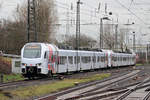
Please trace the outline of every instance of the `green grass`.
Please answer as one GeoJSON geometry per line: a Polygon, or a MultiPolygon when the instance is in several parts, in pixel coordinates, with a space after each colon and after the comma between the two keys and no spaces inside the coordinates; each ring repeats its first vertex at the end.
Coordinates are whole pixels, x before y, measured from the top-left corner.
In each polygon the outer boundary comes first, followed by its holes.
{"type": "MultiPolygon", "coordinates": [[[[73,87],[75,86],[75,83],[83,83],[92,81],[99,80],[109,77],[111,75],[109,73],[105,74],[98,74],[88,77],[84,78],[70,79],[66,79],[64,80],[51,83],[42,85],[37,85],[26,87],[19,88],[15,90],[4,91],[10,94],[12,96],[16,98],[14,99],[28,99],[30,96],[30,99],[33,95],[33,97],[35,96],[39,96],[49,94],[53,92],[59,91],[66,88],[73,87]]],[[[0,92],[0,96],[3,98],[6,98],[6,100],[12,99],[10,98],[7,96],[5,96],[3,92],[0,92]]]]}
{"type": "Polygon", "coordinates": [[[7,75],[4,75],[3,83],[4,81],[4,83],[9,82],[15,81],[24,80],[24,77],[20,74],[11,74],[7,75]]]}

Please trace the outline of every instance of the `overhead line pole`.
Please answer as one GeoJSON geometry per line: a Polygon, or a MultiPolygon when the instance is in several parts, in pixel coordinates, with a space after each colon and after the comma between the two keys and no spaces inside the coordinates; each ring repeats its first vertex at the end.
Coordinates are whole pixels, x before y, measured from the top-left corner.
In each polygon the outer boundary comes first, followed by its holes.
{"type": "Polygon", "coordinates": [[[37,31],[36,26],[37,28],[36,23],[36,12],[35,8],[36,4],[36,0],[28,0],[28,10],[27,23],[27,38],[28,42],[32,41],[37,42],[37,31]]]}
{"type": "Polygon", "coordinates": [[[103,47],[103,18],[100,18],[100,49],[104,48],[103,47]]]}
{"type": "Polygon", "coordinates": [[[118,17],[117,19],[117,24],[114,26],[116,26],[115,29],[115,49],[118,50],[118,17]]]}
{"type": "Polygon", "coordinates": [[[36,8],[35,2],[37,1],[33,0],[33,6],[34,18],[34,29],[35,35],[34,39],[35,37],[34,41],[37,42],[37,38],[38,38],[37,34],[36,25],[36,10],[35,12],[36,8]]]}
{"type": "Polygon", "coordinates": [[[30,42],[30,31],[29,33],[30,29],[30,0],[28,0],[28,7],[27,12],[28,10],[27,23],[27,42],[30,42]]]}
{"type": "Polygon", "coordinates": [[[133,32],[133,48],[134,52],[136,52],[136,48],[135,41],[135,32],[133,32]]]}
{"type": "Polygon", "coordinates": [[[78,70],[78,52],[80,45],[80,4],[81,4],[80,0],[78,0],[77,3],[77,7],[76,20],[76,44],[77,54],[76,58],[77,68],[78,70]]]}

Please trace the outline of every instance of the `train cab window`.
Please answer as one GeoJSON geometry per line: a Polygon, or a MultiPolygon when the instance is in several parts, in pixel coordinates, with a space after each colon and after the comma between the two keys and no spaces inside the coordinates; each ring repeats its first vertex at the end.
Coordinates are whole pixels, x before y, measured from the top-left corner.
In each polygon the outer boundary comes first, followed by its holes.
{"type": "Polygon", "coordinates": [[[72,64],[73,64],[73,58],[74,57],[70,56],[68,58],[69,63],[72,64]]]}
{"type": "Polygon", "coordinates": [[[34,44],[30,45],[26,45],[24,48],[23,55],[24,58],[32,58],[30,59],[35,58],[40,58],[41,56],[41,45],[37,45],[39,44],[33,45],[34,44]]]}

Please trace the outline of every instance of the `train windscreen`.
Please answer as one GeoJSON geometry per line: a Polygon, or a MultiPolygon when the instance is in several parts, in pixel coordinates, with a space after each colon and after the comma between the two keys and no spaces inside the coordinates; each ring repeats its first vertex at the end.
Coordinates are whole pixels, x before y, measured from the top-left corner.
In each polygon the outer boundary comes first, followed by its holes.
{"type": "Polygon", "coordinates": [[[41,56],[41,45],[37,44],[35,45],[29,45],[25,46],[23,54],[24,59],[25,58],[40,58],[41,56]]]}

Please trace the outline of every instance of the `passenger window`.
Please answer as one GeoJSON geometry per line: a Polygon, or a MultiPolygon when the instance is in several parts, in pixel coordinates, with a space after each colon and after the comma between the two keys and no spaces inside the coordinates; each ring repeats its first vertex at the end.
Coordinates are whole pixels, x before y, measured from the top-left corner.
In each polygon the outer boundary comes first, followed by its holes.
{"type": "Polygon", "coordinates": [[[45,60],[47,56],[47,53],[45,51],[44,58],[45,60]]]}
{"type": "Polygon", "coordinates": [[[75,64],[80,63],[80,56],[77,57],[76,55],[74,58],[74,62],[75,64]]]}
{"type": "Polygon", "coordinates": [[[98,55],[97,62],[100,62],[100,57],[98,55]]]}
{"type": "Polygon", "coordinates": [[[67,63],[67,57],[66,56],[62,56],[61,55],[59,64],[63,65],[67,63]]]}
{"type": "Polygon", "coordinates": [[[74,57],[70,56],[68,58],[69,63],[72,64],[73,64],[73,58],[74,57]]]}
{"type": "Polygon", "coordinates": [[[93,63],[96,63],[96,56],[93,56],[93,63]]]}

